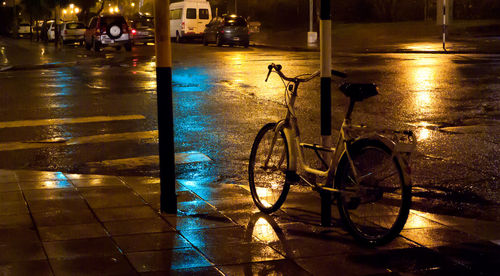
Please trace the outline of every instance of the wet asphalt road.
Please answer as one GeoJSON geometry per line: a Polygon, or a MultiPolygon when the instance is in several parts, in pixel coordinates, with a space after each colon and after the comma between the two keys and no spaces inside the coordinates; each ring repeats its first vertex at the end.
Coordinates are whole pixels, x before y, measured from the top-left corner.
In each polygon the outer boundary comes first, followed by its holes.
{"type": "MultiPolygon", "coordinates": [[[[109,48],[97,53],[78,47],[67,46],[55,52],[50,45],[0,39],[0,68],[21,64],[18,69],[0,72],[0,168],[52,170],[68,172],[139,175],[158,175],[157,119],[154,46],[137,46],[130,53],[109,48]],[[62,61],[66,62],[50,68],[31,65],[62,61]]],[[[412,129],[418,134],[419,144],[413,159],[414,207],[429,211],[499,220],[500,132],[500,55],[386,54],[368,54],[334,53],[334,68],[348,72],[352,82],[373,82],[378,84],[381,94],[356,106],[354,121],[383,128],[412,129]]],[[[203,46],[197,43],[173,44],[174,62],[174,103],[176,152],[201,152],[213,160],[178,165],[178,178],[188,179],[203,178],[225,182],[246,184],[246,168],[253,139],[262,124],[280,119],[286,111],[283,105],[283,86],[277,75],[271,76],[269,82],[264,82],[268,64],[272,62],[282,64],[284,73],[291,76],[315,71],[319,66],[319,54],[314,52],[291,52],[268,49],[203,46]]],[[[319,143],[319,80],[315,79],[302,87],[296,104],[304,141],[319,143]]],[[[333,127],[339,128],[347,101],[339,92],[333,91],[333,127]]]]}

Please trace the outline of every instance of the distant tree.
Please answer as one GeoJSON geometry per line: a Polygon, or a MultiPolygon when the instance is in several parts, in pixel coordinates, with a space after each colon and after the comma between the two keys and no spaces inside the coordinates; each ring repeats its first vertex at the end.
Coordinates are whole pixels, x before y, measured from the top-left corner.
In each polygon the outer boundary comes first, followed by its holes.
{"type": "Polygon", "coordinates": [[[398,0],[372,0],[368,2],[371,2],[378,17],[381,20],[395,21],[397,18],[397,14],[398,0]]]}

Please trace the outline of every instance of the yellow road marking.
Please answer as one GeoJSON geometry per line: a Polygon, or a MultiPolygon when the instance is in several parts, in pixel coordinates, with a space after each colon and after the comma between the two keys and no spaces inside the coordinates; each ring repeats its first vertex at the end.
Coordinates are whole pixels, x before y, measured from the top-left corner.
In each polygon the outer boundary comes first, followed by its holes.
{"type": "Polygon", "coordinates": [[[0,143],[0,151],[7,151],[20,150],[41,148],[50,147],[59,147],[71,145],[98,143],[116,142],[117,141],[133,140],[158,139],[158,130],[153,131],[135,132],[120,133],[114,134],[106,134],[90,136],[70,138],[64,141],[52,139],[40,141],[18,142],[14,142],[0,143]]]}
{"type": "Polygon", "coordinates": [[[146,118],[142,115],[122,115],[120,116],[97,116],[91,117],[69,118],[41,119],[39,120],[28,120],[12,121],[0,122],[0,128],[30,127],[35,126],[57,125],[68,124],[88,123],[97,122],[122,121],[120,120],[140,120],[146,118]]]}

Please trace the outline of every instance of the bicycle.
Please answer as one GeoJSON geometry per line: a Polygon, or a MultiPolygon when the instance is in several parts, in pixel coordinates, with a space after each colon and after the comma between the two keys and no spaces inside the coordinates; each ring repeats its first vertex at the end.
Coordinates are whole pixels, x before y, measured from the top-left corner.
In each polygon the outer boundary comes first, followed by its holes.
{"type": "MultiPolygon", "coordinates": [[[[314,144],[302,143],[294,107],[300,83],[309,81],[318,76],[320,72],[300,75],[292,78],[286,76],[281,72],[282,66],[273,64],[269,65],[266,83],[272,71],[279,75],[285,87],[285,103],[287,107],[286,117],[278,122],[269,123],[260,129],[252,146],[249,163],[249,184],[253,201],[261,212],[268,214],[279,209],[285,201],[291,185],[300,182],[312,187],[314,191],[331,193],[336,202],[342,222],[355,239],[365,244],[373,246],[385,244],[394,239],[403,228],[408,216],[411,203],[410,155],[416,146],[416,139],[412,131],[377,130],[363,125],[352,125],[351,118],[355,104],[378,94],[378,90],[375,84],[363,84],[343,83],[338,89],[349,98],[349,105],[342,124],[335,148],[314,144]],[[305,163],[304,149],[313,150],[324,168],[314,169],[305,163]],[[325,180],[318,183],[308,181],[306,177],[298,173],[299,169],[325,180]],[[323,153],[327,158],[322,157],[319,152],[323,153]]],[[[332,75],[346,79],[346,74],[332,69],[332,75]]]]}

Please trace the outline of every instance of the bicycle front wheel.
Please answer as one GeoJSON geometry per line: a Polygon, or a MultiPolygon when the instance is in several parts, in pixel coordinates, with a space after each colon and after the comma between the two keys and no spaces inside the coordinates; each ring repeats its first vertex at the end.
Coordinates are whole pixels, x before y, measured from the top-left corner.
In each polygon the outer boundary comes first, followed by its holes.
{"type": "Polygon", "coordinates": [[[355,182],[350,162],[345,154],[339,164],[335,180],[335,187],[341,191],[337,203],[341,218],[348,231],[359,241],[370,246],[382,245],[391,241],[398,235],[403,228],[408,216],[411,202],[411,187],[409,183],[405,183],[405,179],[397,158],[393,156],[391,150],[382,142],[375,140],[360,140],[350,146],[349,152],[358,175],[358,186],[355,182]]]}
{"type": "Polygon", "coordinates": [[[288,169],[289,161],[287,140],[282,130],[275,132],[276,123],[268,123],[258,133],[254,141],[250,155],[249,166],[249,185],[253,200],[257,207],[264,213],[271,213],[279,209],[285,200],[288,192],[290,184],[286,180],[286,172],[288,169]]]}

